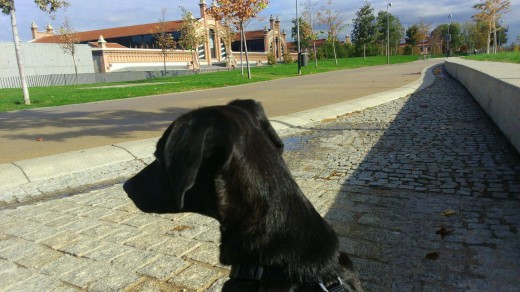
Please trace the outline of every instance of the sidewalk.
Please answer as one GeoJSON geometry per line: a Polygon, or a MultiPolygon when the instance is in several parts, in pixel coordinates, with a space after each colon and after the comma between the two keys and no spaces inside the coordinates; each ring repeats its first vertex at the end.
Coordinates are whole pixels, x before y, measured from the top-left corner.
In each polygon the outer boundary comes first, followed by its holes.
{"type": "MultiPolygon", "coordinates": [[[[351,254],[366,291],[517,291],[520,286],[520,236],[520,157],[460,84],[446,75],[438,74],[432,86],[408,96],[397,98],[326,121],[300,125],[297,132],[282,132],[286,147],[284,158],[301,188],[321,214],[334,226],[340,237],[340,249],[351,254]]],[[[123,191],[120,182],[107,186],[60,198],[2,209],[0,213],[0,291],[173,291],[219,291],[229,272],[229,268],[218,263],[219,230],[217,221],[194,214],[161,215],[145,214],[136,209],[123,191]]],[[[276,124],[286,124],[288,120],[277,120],[276,124]]],[[[121,172],[133,172],[121,166],[121,172]]]]}

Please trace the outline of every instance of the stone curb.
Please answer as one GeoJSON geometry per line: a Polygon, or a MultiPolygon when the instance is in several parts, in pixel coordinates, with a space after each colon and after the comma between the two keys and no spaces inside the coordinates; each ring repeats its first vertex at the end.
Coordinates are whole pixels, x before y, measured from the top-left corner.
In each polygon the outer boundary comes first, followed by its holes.
{"type": "MultiPolygon", "coordinates": [[[[117,180],[121,180],[130,176],[152,160],[158,138],[151,138],[143,140],[129,142],[42,157],[5,164],[0,164],[0,206],[40,199],[53,195],[68,194],[73,190],[117,180]]],[[[420,78],[402,87],[344,102],[295,113],[284,116],[273,117],[270,120],[275,130],[280,131],[282,135],[297,131],[304,126],[317,122],[382,104],[411,94],[421,90],[431,85],[435,79],[431,69],[439,64],[422,69],[420,78]]]]}

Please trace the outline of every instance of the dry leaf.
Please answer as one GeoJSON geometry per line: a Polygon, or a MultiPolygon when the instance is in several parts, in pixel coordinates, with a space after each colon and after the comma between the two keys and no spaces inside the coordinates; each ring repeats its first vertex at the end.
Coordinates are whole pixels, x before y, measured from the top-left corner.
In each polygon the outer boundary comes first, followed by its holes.
{"type": "Polygon", "coordinates": [[[430,252],[432,253],[428,253],[426,256],[426,259],[433,260],[437,260],[439,258],[439,254],[436,252],[430,252]]]}
{"type": "Polygon", "coordinates": [[[450,209],[446,210],[440,214],[447,217],[452,216],[458,213],[455,212],[457,211],[451,210],[453,209],[450,209]]]}
{"type": "Polygon", "coordinates": [[[184,225],[179,225],[175,227],[171,230],[173,231],[177,231],[179,232],[190,229],[193,229],[193,227],[184,225]]]}
{"type": "Polygon", "coordinates": [[[436,235],[437,234],[441,235],[441,239],[444,239],[444,237],[453,233],[454,229],[448,229],[444,227],[441,227],[440,229],[436,231],[436,235]]]}

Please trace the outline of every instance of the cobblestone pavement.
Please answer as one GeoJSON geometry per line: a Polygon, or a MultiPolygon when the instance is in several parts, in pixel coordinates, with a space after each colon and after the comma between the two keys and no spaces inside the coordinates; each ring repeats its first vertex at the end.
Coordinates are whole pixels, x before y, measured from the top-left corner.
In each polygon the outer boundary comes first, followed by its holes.
{"type": "MultiPolygon", "coordinates": [[[[341,249],[351,254],[367,291],[520,291],[520,158],[458,82],[441,74],[430,88],[409,97],[317,124],[285,138],[287,151],[284,156],[297,181],[321,214],[332,223],[340,236],[341,249]]],[[[126,197],[119,184],[79,194],[0,210],[0,291],[134,291],[219,290],[230,269],[218,263],[218,222],[195,214],[157,215],[140,213],[126,197]]]]}

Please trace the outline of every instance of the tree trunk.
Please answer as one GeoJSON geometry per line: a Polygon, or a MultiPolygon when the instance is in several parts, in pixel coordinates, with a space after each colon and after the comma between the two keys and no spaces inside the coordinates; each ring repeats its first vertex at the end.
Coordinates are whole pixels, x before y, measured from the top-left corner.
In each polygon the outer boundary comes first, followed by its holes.
{"type": "Polygon", "coordinates": [[[366,46],[367,45],[363,44],[363,57],[365,61],[366,59],[366,46]]]}
{"type": "Polygon", "coordinates": [[[166,75],[166,60],[167,56],[165,52],[163,52],[163,64],[164,70],[163,77],[167,76],[166,75]]]}
{"type": "Polygon", "coordinates": [[[317,69],[318,65],[317,54],[316,45],[316,41],[314,40],[313,42],[314,50],[315,66],[317,69]]]}
{"type": "Polygon", "coordinates": [[[336,51],[334,37],[332,42],[333,46],[333,51],[335,62],[336,67],[338,64],[336,51]]]}
{"type": "Polygon", "coordinates": [[[79,81],[78,72],[77,63],[76,59],[75,54],[72,54],[73,61],[74,65],[75,73],[76,84],[79,85],[79,81]]]}
{"type": "Polygon", "coordinates": [[[244,42],[244,48],[246,60],[246,64],[248,76],[248,79],[251,79],[251,70],[249,62],[247,46],[246,38],[245,37],[244,27],[243,22],[240,23],[242,34],[242,35],[244,42]]]}
{"type": "Polygon", "coordinates": [[[491,28],[492,24],[490,23],[489,22],[489,27],[487,37],[487,47],[486,54],[490,54],[490,50],[491,36],[491,28]]]}
{"type": "Polygon", "coordinates": [[[241,71],[241,75],[244,76],[243,56],[244,41],[243,34],[243,28],[244,27],[240,26],[240,53],[241,71]]]}
{"type": "Polygon", "coordinates": [[[496,25],[494,20],[493,22],[493,40],[494,54],[497,54],[498,52],[498,45],[497,34],[497,30],[496,25]]]}
{"type": "Polygon", "coordinates": [[[19,72],[23,95],[25,105],[31,105],[29,93],[22,60],[20,44],[19,35],[18,36],[17,25],[14,3],[11,8],[10,13],[12,30],[16,56],[19,72]]]}

